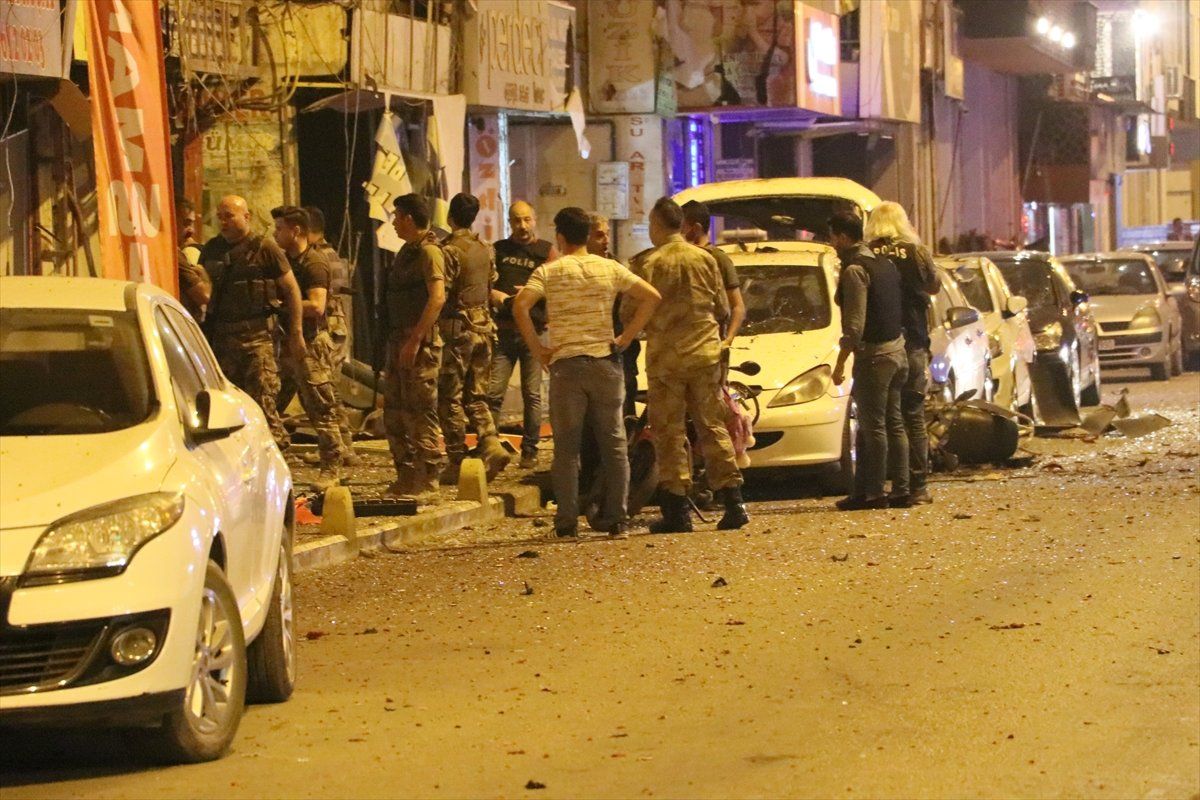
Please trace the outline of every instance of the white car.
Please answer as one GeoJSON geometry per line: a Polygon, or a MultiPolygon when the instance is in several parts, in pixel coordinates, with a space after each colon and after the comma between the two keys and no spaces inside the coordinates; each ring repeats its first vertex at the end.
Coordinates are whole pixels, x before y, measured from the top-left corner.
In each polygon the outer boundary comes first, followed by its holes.
{"type": "Polygon", "coordinates": [[[940,392],[945,400],[950,401],[971,390],[973,399],[992,401],[993,386],[988,339],[984,323],[979,312],[970,305],[954,278],[944,269],[937,269],[941,285],[928,310],[931,345],[930,375],[934,385],[931,389],[940,392]]]}
{"type": "Polygon", "coordinates": [[[0,281],[0,629],[0,726],[106,724],[154,729],[146,742],[172,761],[201,761],[220,757],[233,740],[246,700],[282,701],[292,693],[295,674],[291,571],[292,511],[291,476],[255,401],[225,380],[199,328],[175,298],[148,284],[84,278],[2,277],[0,281]]]}
{"type": "Polygon", "coordinates": [[[953,276],[966,299],[981,314],[988,341],[993,388],[993,403],[1014,410],[1031,408],[1032,388],[1030,369],[1037,349],[1028,323],[1027,302],[1025,298],[1012,294],[998,268],[984,256],[965,256],[937,259],[937,265],[953,276]]]}

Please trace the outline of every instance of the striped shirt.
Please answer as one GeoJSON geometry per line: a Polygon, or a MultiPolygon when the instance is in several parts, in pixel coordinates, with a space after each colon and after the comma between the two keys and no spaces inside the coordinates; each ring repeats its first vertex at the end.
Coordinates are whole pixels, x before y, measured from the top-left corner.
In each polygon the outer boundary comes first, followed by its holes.
{"type": "Polygon", "coordinates": [[[581,356],[603,358],[611,356],[614,335],[612,309],[617,296],[636,284],[637,278],[617,261],[590,254],[564,256],[540,266],[530,275],[523,290],[546,300],[549,330],[549,346],[555,350],[552,361],[581,356]]]}

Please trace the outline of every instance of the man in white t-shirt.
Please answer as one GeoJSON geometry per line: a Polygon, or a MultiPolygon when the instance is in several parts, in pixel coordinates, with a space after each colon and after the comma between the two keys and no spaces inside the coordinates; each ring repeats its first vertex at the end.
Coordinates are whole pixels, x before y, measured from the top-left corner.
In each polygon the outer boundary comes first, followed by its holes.
{"type": "Polygon", "coordinates": [[[554,439],[552,481],[558,505],[555,520],[556,534],[561,537],[578,536],[578,485],[580,444],[585,424],[589,424],[598,449],[606,487],[602,529],[615,536],[624,529],[629,473],[623,417],[625,386],[620,354],[636,338],[662,299],[658,291],[616,261],[588,253],[587,245],[591,226],[588,214],[583,209],[570,207],[562,209],[554,218],[558,250],[563,256],[536,268],[513,303],[513,318],[530,351],[550,372],[550,416],[554,439]],[[614,336],[612,312],[615,299],[624,293],[637,302],[637,311],[620,336],[614,336]],[[543,298],[546,302],[550,345],[544,345],[538,338],[529,311],[543,298]]]}

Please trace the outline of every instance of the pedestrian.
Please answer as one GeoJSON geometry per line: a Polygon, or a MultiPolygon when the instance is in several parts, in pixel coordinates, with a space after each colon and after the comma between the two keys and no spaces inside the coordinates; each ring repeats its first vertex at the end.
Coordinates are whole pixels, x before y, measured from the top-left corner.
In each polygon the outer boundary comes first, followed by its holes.
{"type": "Polygon", "coordinates": [[[929,460],[925,405],[929,382],[930,348],[928,313],[932,296],[938,292],[939,280],[931,254],[912,227],[904,208],[898,203],[886,201],[872,210],[865,225],[864,234],[873,253],[892,262],[899,272],[901,285],[902,321],[907,366],[907,379],[901,390],[901,408],[908,442],[909,464],[908,496],[893,496],[890,501],[894,508],[933,502],[927,486],[929,460]]]}
{"type": "Polygon", "coordinates": [[[1176,216],[1172,221],[1168,232],[1167,241],[1181,241],[1185,242],[1193,240],[1184,224],[1182,218],[1176,216]]]}
{"type": "Polygon", "coordinates": [[[445,302],[447,260],[431,229],[431,208],[428,199],[412,192],[394,199],[394,232],[406,242],[383,274],[381,328],[388,335],[384,376],[384,425],[397,476],[386,492],[392,495],[414,495],[419,502],[434,502],[438,497],[442,460],[437,405],[437,386],[441,363],[442,342],[437,322],[445,302]]]}
{"type": "Polygon", "coordinates": [[[350,357],[350,323],[345,309],[352,296],[350,270],[347,263],[325,237],[325,216],[318,206],[305,206],[304,210],[309,216],[309,229],[308,238],[310,245],[325,257],[329,265],[330,279],[325,318],[328,333],[334,347],[330,369],[338,395],[338,423],[342,444],[342,465],[348,467],[358,466],[363,462],[353,449],[353,432],[341,392],[341,379],[344,364],[350,357]]]}
{"type": "Polygon", "coordinates": [[[836,503],[840,510],[882,509],[890,507],[884,484],[891,473],[893,494],[899,498],[908,494],[908,449],[901,407],[901,390],[906,385],[908,368],[904,342],[902,286],[899,272],[891,261],[874,253],[863,241],[863,220],[851,213],[839,213],[830,219],[831,243],[836,249],[842,266],[836,296],[842,310],[842,337],[832,380],[836,386],[844,382],[846,361],[854,355],[852,394],[858,417],[857,463],[852,494],[836,503]]]}
{"type": "Polygon", "coordinates": [[[287,326],[283,347],[288,357],[302,359],[306,351],[301,324],[302,314],[300,290],[286,256],[273,239],[252,232],[250,211],[244,198],[234,195],[223,197],[216,210],[220,233],[203,245],[200,260],[213,282],[212,295],[205,316],[205,332],[225,376],[254,399],[262,408],[275,441],[282,451],[290,444],[276,405],[280,384],[273,332],[281,300],[287,326]]]}
{"type": "MultiPolygon", "coordinates": [[[[726,409],[721,396],[723,350],[719,324],[728,317],[728,298],[718,264],[712,254],[684,240],[681,231],[685,216],[677,203],[666,197],[657,200],[650,214],[650,237],[655,249],[635,271],[659,292],[664,300],[646,326],[648,397],[648,421],[654,433],[654,443],[663,493],[662,518],[650,526],[655,533],[692,531],[689,494],[692,484],[692,468],[686,449],[689,417],[699,439],[709,486],[726,509],[717,529],[738,529],[749,521],[740,491],[743,481],[726,424],[726,409]]],[[[623,308],[623,318],[629,319],[630,308],[623,308]]]]}
{"type": "Polygon", "coordinates": [[[322,491],[339,483],[344,445],[339,427],[341,404],[334,377],[334,345],[329,335],[326,315],[330,294],[330,266],[325,254],[309,244],[308,213],[296,206],[284,206],[271,211],[275,224],[274,238],[287,257],[300,289],[302,300],[302,327],[306,348],[302,359],[285,355],[281,362],[283,376],[280,405],[284,409],[291,395],[298,394],[306,415],[317,436],[320,473],[313,487],[322,491]]]}
{"type": "MultiPolygon", "coordinates": [[[[512,372],[519,366],[523,409],[523,423],[520,466],[524,469],[535,468],[540,434],[542,410],[542,382],[541,367],[532,355],[516,327],[512,314],[512,301],[535,269],[558,256],[554,245],[537,237],[537,221],[532,205],[519,200],[510,205],[508,220],[513,233],[507,238],[494,243],[497,272],[497,278],[491,294],[497,325],[497,336],[490,378],[489,403],[494,418],[498,420],[512,372]]],[[[545,303],[535,306],[530,315],[538,334],[544,333],[546,322],[545,303]]]]}
{"type": "Polygon", "coordinates": [[[623,416],[624,378],[619,355],[636,338],[662,299],[655,289],[615,261],[588,252],[590,221],[585,210],[570,206],[559,211],[554,220],[558,250],[564,255],[533,270],[512,306],[516,324],[530,351],[550,371],[550,411],[554,442],[552,479],[557,505],[554,526],[558,537],[578,536],[580,447],[586,425],[597,447],[607,490],[599,528],[612,535],[620,535],[624,528],[629,472],[623,416]],[[619,294],[635,300],[638,308],[619,336],[614,334],[611,311],[619,294]],[[539,302],[546,305],[550,345],[542,344],[530,313],[539,302]]]}
{"type": "Polygon", "coordinates": [[[709,237],[711,214],[706,204],[693,200],[683,205],[684,219],[683,236],[688,242],[704,249],[714,257],[718,264],[727,296],[730,313],[728,321],[722,326],[722,336],[725,347],[729,347],[740,329],[745,317],[745,305],[736,268],[728,254],[711,243],[709,237]]]}
{"type": "Polygon", "coordinates": [[[177,238],[179,249],[177,259],[179,290],[179,297],[185,308],[198,323],[203,321],[205,309],[211,298],[212,286],[210,277],[200,261],[200,256],[202,248],[195,238],[197,216],[193,204],[185,198],[180,198],[176,204],[177,238]]]}
{"type": "Polygon", "coordinates": [[[473,194],[461,193],[450,199],[448,220],[453,230],[445,245],[458,251],[459,271],[453,279],[447,281],[446,298],[439,323],[443,344],[438,390],[439,415],[448,458],[441,480],[443,484],[457,484],[462,461],[466,455],[466,435],[468,424],[476,435],[479,453],[484,463],[487,480],[493,480],[509,463],[511,458],[501,442],[488,403],[487,389],[491,366],[494,325],[490,310],[490,294],[496,279],[495,260],[492,250],[471,229],[480,208],[480,202],[473,194]]]}

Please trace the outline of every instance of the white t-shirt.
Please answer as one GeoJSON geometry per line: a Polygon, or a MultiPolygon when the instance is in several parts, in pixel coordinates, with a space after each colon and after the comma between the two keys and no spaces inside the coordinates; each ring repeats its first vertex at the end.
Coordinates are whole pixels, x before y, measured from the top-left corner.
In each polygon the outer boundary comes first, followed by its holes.
{"type": "Polygon", "coordinates": [[[616,261],[591,254],[563,256],[536,268],[526,282],[524,290],[546,300],[548,323],[549,346],[556,349],[552,361],[581,356],[604,358],[612,355],[611,344],[614,337],[613,306],[618,295],[636,284],[637,278],[626,268],[616,261]]]}

